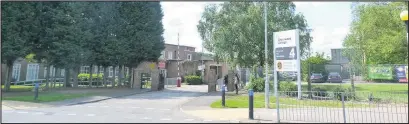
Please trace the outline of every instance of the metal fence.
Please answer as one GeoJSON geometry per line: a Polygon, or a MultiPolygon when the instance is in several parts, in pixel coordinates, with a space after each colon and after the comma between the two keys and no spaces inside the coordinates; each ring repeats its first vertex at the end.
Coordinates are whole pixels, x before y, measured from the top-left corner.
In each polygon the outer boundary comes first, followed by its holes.
{"type": "MultiPolygon", "coordinates": [[[[302,92],[302,99],[297,99],[298,91],[279,91],[279,110],[278,114],[281,122],[292,121],[298,122],[329,123],[408,123],[408,92],[354,92],[356,93],[348,92],[324,92],[320,91],[302,92]]],[[[276,103],[275,98],[271,103],[276,103]]],[[[271,105],[275,107],[276,107],[276,104],[271,105]]]]}
{"type": "Polygon", "coordinates": [[[177,86],[177,78],[166,78],[165,81],[165,88],[172,88],[177,86]]]}

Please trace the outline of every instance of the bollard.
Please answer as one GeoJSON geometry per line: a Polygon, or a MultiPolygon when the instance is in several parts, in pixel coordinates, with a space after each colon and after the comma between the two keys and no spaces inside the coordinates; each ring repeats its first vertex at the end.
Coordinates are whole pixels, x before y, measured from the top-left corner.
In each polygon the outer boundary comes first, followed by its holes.
{"type": "Polygon", "coordinates": [[[179,76],[177,79],[177,87],[181,87],[181,78],[179,76]]]}
{"type": "Polygon", "coordinates": [[[253,99],[253,91],[251,88],[249,91],[249,119],[253,120],[254,119],[253,115],[254,117],[253,102],[254,102],[253,99]]]}
{"type": "Polygon", "coordinates": [[[37,83],[39,82],[35,83],[34,94],[35,92],[34,100],[37,100],[38,96],[39,84],[37,83]]]}
{"type": "Polygon", "coordinates": [[[225,107],[225,85],[223,85],[222,88],[222,106],[225,107]]]}

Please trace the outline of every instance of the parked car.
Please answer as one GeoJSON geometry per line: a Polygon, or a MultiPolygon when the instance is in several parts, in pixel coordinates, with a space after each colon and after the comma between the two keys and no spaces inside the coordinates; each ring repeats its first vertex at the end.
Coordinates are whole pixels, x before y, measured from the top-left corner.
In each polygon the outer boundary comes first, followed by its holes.
{"type": "Polygon", "coordinates": [[[341,76],[338,72],[330,72],[328,76],[328,80],[327,81],[331,83],[342,83],[342,79],[343,80],[341,76]]]}
{"type": "Polygon", "coordinates": [[[325,81],[324,76],[320,73],[313,73],[310,78],[311,82],[314,83],[324,83],[325,81]]]}

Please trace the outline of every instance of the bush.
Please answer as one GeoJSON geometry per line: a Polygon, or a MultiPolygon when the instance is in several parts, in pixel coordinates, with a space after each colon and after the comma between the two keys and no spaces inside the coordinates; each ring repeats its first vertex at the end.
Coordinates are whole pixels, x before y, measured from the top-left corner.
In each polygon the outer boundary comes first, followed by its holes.
{"type": "Polygon", "coordinates": [[[192,75],[190,76],[186,76],[184,77],[186,81],[189,85],[198,85],[202,84],[202,80],[201,80],[200,76],[196,76],[192,75]]]}
{"type": "MultiPolygon", "coordinates": [[[[85,81],[89,80],[90,76],[90,74],[85,73],[81,73],[78,75],[78,79],[84,81],[85,81]]],[[[103,74],[99,74],[99,77],[98,74],[93,74],[92,76],[93,80],[98,80],[98,79],[102,80],[103,78],[103,74]]]]}
{"type": "Polygon", "coordinates": [[[285,83],[281,83],[279,86],[279,91],[297,91],[297,85],[295,83],[289,82],[283,82],[285,83]]]}
{"type": "MultiPolygon", "coordinates": [[[[264,78],[255,78],[254,75],[251,75],[250,78],[250,82],[246,87],[246,89],[253,89],[254,92],[263,92],[265,88],[265,82],[264,78]]],[[[272,83],[270,83],[270,87],[272,87],[272,83]]]]}
{"type": "Polygon", "coordinates": [[[355,94],[353,93],[351,88],[344,88],[340,86],[338,88],[337,86],[334,90],[334,97],[339,100],[342,100],[342,94],[344,94],[344,101],[349,101],[347,100],[355,99],[355,94]]]}
{"type": "Polygon", "coordinates": [[[196,70],[195,74],[197,75],[195,76],[201,76],[202,71],[200,70],[196,70]]]}
{"type": "Polygon", "coordinates": [[[320,96],[324,97],[329,95],[327,92],[327,90],[323,88],[318,87],[314,87],[313,89],[312,87],[312,91],[315,97],[316,96],[320,96]]]}

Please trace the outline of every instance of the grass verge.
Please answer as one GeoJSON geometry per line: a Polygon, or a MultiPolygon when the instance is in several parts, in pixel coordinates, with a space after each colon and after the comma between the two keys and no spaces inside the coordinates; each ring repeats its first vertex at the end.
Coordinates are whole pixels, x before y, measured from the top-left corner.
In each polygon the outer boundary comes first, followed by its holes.
{"type": "Polygon", "coordinates": [[[2,97],[2,100],[22,101],[25,102],[33,102],[37,103],[48,102],[61,101],[63,100],[77,98],[91,96],[95,94],[89,93],[62,93],[50,92],[46,92],[44,93],[39,93],[38,99],[36,100],[34,100],[34,93],[31,95],[26,95],[28,94],[17,96],[12,96],[2,97]]]}

